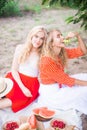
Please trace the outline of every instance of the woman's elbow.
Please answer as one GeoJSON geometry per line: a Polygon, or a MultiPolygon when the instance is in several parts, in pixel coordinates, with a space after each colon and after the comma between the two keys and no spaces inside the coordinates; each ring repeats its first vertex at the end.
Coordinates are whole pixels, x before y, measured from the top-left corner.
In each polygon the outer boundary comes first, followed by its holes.
{"type": "Polygon", "coordinates": [[[84,50],[84,55],[86,55],[87,53],[87,47],[85,51],[84,50]]]}

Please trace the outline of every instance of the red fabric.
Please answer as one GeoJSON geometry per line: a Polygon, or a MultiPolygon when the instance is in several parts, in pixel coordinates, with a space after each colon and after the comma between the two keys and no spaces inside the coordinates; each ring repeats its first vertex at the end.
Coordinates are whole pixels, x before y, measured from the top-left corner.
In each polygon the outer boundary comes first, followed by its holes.
{"type": "Polygon", "coordinates": [[[37,78],[36,77],[32,77],[26,76],[20,73],[19,74],[22,81],[24,85],[28,88],[29,88],[29,89],[31,92],[33,96],[34,97],[26,97],[23,93],[18,85],[14,79],[11,73],[8,73],[6,76],[6,77],[11,79],[13,82],[13,89],[5,96],[8,98],[12,101],[12,109],[15,113],[16,112],[22,109],[34,101],[39,95],[38,91],[39,87],[39,83],[37,78]]]}

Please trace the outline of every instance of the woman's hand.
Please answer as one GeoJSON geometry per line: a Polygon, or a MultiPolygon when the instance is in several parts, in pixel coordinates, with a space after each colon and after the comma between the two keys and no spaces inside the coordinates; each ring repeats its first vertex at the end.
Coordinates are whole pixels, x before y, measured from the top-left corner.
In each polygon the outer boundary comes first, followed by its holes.
{"type": "Polygon", "coordinates": [[[74,37],[78,37],[79,33],[78,35],[78,32],[69,32],[66,38],[67,39],[73,38],[74,37]]]}
{"type": "Polygon", "coordinates": [[[22,86],[21,89],[25,96],[30,97],[32,97],[32,95],[28,88],[27,88],[24,86],[22,86]]]}
{"type": "Polygon", "coordinates": [[[64,39],[69,39],[75,37],[77,38],[78,42],[78,47],[82,50],[83,54],[87,54],[87,49],[86,45],[82,39],[78,32],[73,32],[75,33],[71,32],[69,33],[68,33],[67,37],[64,39]]]}

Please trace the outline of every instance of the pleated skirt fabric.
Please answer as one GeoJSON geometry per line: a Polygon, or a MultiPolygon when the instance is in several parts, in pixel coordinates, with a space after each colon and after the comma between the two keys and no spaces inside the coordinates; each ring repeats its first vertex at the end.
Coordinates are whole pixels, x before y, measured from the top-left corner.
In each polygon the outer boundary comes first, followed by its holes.
{"type": "Polygon", "coordinates": [[[32,103],[39,95],[38,91],[39,87],[39,83],[37,77],[32,77],[26,76],[23,74],[19,73],[21,79],[24,85],[31,91],[32,95],[32,97],[28,97],[24,95],[24,94],[17,83],[14,79],[11,73],[11,72],[7,74],[6,77],[6,78],[10,78],[13,82],[13,86],[12,90],[5,96],[8,98],[12,101],[12,109],[15,113],[16,112],[22,109],[32,103]]]}

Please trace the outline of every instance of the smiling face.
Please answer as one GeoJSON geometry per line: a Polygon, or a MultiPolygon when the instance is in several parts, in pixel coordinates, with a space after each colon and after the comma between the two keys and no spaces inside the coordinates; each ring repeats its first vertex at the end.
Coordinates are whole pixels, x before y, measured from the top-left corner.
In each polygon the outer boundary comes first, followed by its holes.
{"type": "Polygon", "coordinates": [[[33,47],[33,48],[37,48],[36,49],[40,47],[44,42],[45,35],[43,31],[39,31],[34,35],[33,36],[31,40],[33,47]]]}
{"type": "Polygon", "coordinates": [[[53,46],[63,48],[61,47],[65,47],[65,45],[63,43],[64,38],[63,37],[60,31],[54,30],[53,33],[53,46]]]}

